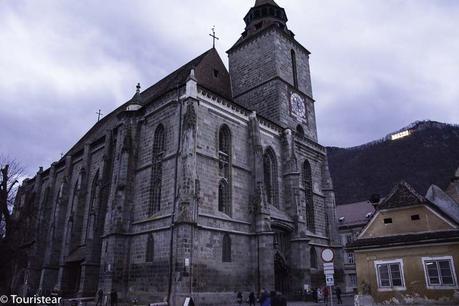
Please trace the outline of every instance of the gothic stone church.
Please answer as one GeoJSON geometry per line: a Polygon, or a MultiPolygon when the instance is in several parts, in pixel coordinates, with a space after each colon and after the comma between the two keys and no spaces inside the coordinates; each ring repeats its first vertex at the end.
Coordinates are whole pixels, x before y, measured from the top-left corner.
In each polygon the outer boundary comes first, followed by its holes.
{"type": "Polygon", "coordinates": [[[58,161],[23,183],[18,193],[15,219],[27,208],[33,209],[36,221],[30,222],[24,244],[29,246],[26,264],[17,266],[13,288],[28,286],[29,292],[56,290],[65,297],[92,297],[100,287],[107,293],[115,289],[121,299],[156,302],[168,299],[171,305],[181,305],[185,297],[192,296],[198,305],[222,305],[235,300],[237,291],[248,292],[262,289],[277,290],[292,296],[302,291],[305,285],[316,287],[324,283],[320,253],[326,247],[340,249],[335,226],[335,202],[325,148],[317,142],[316,121],[311,86],[308,50],[295,40],[293,32],[288,29],[286,12],[272,0],[258,0],[244,18],[246,28],[237,42],[228,51],[229,73],[215,49],[210,49],[141,93],[139,85],[134,96],[95,125],[58,161]]]}

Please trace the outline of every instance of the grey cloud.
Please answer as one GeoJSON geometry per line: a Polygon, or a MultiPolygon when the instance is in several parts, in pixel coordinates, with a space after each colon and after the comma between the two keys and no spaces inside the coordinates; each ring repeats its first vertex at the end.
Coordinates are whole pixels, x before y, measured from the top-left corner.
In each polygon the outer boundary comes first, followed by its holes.
{"type": "MultiPolygon", "coordinates": [[[[138,81],[146,88],[194,57],[211,47],[209,32],[212,25],[216,25],[219,39],[217,47],[225,62],[225,52],[237,40],[244,27],[242,19],[253,1],[240,0],[198,1],[194,0],[150,1],[17,1],[0,1],[0,45],[8,48],[0,48],[0,123],[0,153],[16,156],[25,164],[28,173],[33,174],[39,166],[47,166],[75,143],[96,121],[99,107],[106,114],[131,97],[138,81]]],[[[277,0],[278,4],[285,8],[289,18],[289,26],[296,34],[296,38],[311,51],[311,66],[320,141],[327,145],[352,146],[376,139],[415,120],[424,119],[453,122],[459,118],[457,75],[459,68],[459,46],[457,20],[459,5],[456,1],[387,1],[277,0]]]]}

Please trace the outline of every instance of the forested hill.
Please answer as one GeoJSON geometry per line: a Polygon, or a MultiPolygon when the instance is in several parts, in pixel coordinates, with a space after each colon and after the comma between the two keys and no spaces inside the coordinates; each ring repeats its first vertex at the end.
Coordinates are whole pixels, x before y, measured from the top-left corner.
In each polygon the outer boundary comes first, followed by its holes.
{"type": "Polygon", "coordinates": [[[356,147],[349,148],[327,147],[329,164],[335,190],[337,204],[351,203],[368,199],[373,194],[386,195],[396,183],[404,179],[420,193],[424,195],[431,184],[436,184],[442,189],[446,188],[459,165],[459,125],[453,125],[430,121],[419,121],[391,134],[380,140],[356,147]],[[394,140],[390,136],[403,131],[409,131],[410,135],[394,140]]]}

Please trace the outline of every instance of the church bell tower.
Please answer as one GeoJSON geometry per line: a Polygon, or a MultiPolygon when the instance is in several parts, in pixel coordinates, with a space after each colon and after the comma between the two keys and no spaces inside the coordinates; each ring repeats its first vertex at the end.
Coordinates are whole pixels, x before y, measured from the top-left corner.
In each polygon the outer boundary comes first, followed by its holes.
{"type": "Polygon", "coordinates": [[[239,39],[227,52],[229,56],[229,70],[231,78],[233,96],[234,100],[270,120],[285,128],[289,128],[297,133],[315,141],[317,140],[317,136],[314,106],[312,95],[309,65],[309,51],[295,40],[293,32],[287,28],[287,16],[284,9],[279,6],[272,0],[256,0],[254,7],[252,7],[244,18],[246,26],[244,31],[239,39]]]}

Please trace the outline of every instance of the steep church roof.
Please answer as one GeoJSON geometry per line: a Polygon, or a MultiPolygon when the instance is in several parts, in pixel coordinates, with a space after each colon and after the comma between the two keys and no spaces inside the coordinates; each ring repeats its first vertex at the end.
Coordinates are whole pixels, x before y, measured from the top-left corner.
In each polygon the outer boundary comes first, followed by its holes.
{"type": "Polygon", "coordinates": [[[224,98],[232,101],[231,87],[229,74],[216,49],[212,48],[185,64],[159,81],[142,92],[138,89],[132,98],[104,117],[98,122],[70,149],[66,155],[80,149],[80,145],[90,138],[93,134],[97,132],[102,125],[107,124],[113,120],[116,120],[116,116],[127,109],[130,105],[139,104],[146,105],[153,102],[158,98],[171,91],[186,84],[187,79],[192,69],[195,69],[195,75],[198,85],[224,98]]]}
{"type": "Polygon", "coordinates": [[[216,49],[212,48],[202,54],[179,68],[144,91],[142,95],[145,100],[151,101],[169,91],[185,84],[190,73],[191,69],[195,69],[196,76],[198,84],[215,93],[225,98],[230,99],[232,98],[229,74],[220,57],[216,49]]]}

